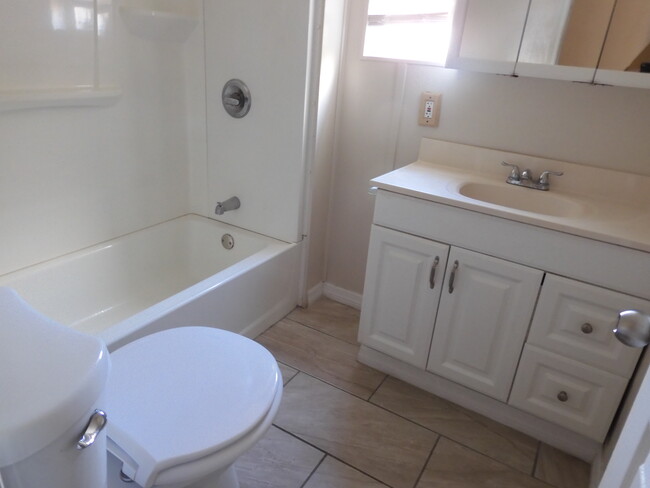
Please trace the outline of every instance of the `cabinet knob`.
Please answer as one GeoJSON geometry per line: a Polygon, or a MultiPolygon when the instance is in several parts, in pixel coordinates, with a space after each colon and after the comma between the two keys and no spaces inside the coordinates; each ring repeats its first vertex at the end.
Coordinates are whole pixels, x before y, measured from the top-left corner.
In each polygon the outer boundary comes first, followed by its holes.
{"type": "Polygon", "coordinates": [[[566,402],[568,399],[568,395],[566,391],[560,391],[557,395],[557,399],[562,402],[566,402]]]}
{"type": "Polygon", "coordinates": [[[581,326],[581,331],[585,334],[591,334],[593,331],[593,326],[589,323],[583,323],[581,326]]]}

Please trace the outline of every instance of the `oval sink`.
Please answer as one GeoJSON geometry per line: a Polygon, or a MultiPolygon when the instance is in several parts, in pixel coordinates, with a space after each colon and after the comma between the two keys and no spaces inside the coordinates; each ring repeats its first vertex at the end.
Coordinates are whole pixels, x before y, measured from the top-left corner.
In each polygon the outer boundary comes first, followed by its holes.
{"type": "Polygon", "coordinates": [[[542,191],[510,185],[504,183],[499,185],[487,183],[468,182],[462,185],[458,190],[460,194],[468,198],[513,209],[552,216],[563,217],[576,217],[584,212],[584,205],[577,201],[546,191],[542,191]]]}

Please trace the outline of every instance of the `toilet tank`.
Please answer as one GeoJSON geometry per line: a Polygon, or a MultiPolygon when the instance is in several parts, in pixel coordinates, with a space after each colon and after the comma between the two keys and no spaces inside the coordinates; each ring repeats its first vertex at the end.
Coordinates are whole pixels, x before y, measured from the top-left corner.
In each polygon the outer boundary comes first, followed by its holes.
{"type": "Polygon", "coordinates": [[[104,488],[106,484],[106,458],[105,415],[102,411],[103,395],[110,368],[110,360],[105,345],[97,338],[80,333],[53,321],[36,311],[9,288],[0,287],[0,486],[7,488],[104,488]]]}

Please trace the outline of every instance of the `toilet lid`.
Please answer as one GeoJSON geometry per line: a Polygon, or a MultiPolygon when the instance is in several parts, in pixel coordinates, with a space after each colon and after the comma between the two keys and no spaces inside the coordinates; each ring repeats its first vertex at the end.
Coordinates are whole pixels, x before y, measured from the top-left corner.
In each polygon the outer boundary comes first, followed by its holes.
{"type": "Polygon", "coordinates": [[[153,334],[126,345],[111,354],[113,367],[107,390],[108,437],[135,462],[114,452],[122,460],[129,471],[133,469],[140,484],[144,481],[152,482],[159,472],[170,467],[204,457],[236,441],[250,431],[265,417],[273,402],[281,378],[275,359],[264,347],[253,341],[237,334],[209,327],[182,327],[153,334]]]}

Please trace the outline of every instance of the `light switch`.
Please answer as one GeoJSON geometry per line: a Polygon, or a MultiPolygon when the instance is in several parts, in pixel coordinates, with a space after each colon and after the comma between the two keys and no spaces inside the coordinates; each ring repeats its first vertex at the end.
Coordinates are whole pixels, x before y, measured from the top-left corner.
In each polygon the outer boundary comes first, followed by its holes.
{"type": "Polygon", "coordinates": [[[422,92],[419,108],[419,125],[433,127],[437,127],[439,122],[440,112],[441,94],[429,92],[422,92]]]}

